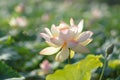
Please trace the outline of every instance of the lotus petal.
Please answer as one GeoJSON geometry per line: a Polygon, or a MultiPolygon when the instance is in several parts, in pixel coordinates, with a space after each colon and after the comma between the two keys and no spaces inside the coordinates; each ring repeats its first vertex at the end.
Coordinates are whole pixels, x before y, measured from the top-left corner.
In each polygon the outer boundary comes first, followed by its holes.
{"type": "Polygon", "coordinates": [[[44,49],[39,53],[45,55],[50,55],[54,54],[60,50],[60,46],[59,48],[52,47],[48,47],[44,49]]]}
{"type": "Polygon", "coordinates": [[[63,47],[61,51],[57,54],[55,59],[60,62],[62,62],[68,58],[69,54],[69,49],[67,47],[63,47]]]}
{"type": "Polygon", "coordinates": [[[82,53],[89,53],[89,50],[84,46],[80,44],[79,44],[75,47],[71,49],[75,51],[75,52],[82,53]]]}

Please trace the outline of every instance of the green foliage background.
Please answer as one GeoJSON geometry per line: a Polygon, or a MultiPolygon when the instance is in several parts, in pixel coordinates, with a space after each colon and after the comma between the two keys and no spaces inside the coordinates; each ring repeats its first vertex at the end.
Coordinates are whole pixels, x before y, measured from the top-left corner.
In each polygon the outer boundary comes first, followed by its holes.
{"type": "MultiPolygon", "coordinates": [[[[63,68],[67,63],[67,61],[64,61],[66,62],[60,64],[55,62],[54,57],[56,55],[50,56],[45,56],[39,55],[39,51],[48,46],[40,36],[39,33],[44,31],[43,28],[46,27],[50,28],[52,24],[58,25],[61,20],[66,21],[69,25],[69,20],[71,17],[74,18],[76,25],[82,19],[84,19],[84,30],[90,30],[94,32],[93,38],[93,42],[90,44],[88,46],[92,54],[96,55],[100,54],[104,54],[105,49],[111,44],[113,43],[115,44],[115,48],[113,53],[110,58],[110,59],[114,61],[114,59],[119,61],[120,57],[120,5],[120,1],[118,0],[0,0],[0,62],[4,63],[4,65],[0,64],[0,71],[7,71],[1,67],[2,66],[6,66],[6,65],[10,67],[17,73],[25,77],[26,80],[44,80],[46,75],[41,75],[37,74],[42,71],[39,65],[46,59],[49,60],[52,65],[52,71],[54,71],[57,69],[63,68]],[[23,16],[26,18],[28,22],[27,26],[23,28],[18,26],[14,27],[10,26],[9,22],[12,17],[16,17],[19,16],[19,17],[23,16]],[[19,13],[15,11],[15,7],[19,5],[19,4],[23,4],[25,8],[25,10],[21,13],[19,13]],[[56,64],[58,65],[53,65],[56,64]]],[[[107,67],[105,71],[104,78],[104,80],[119,80],[120,78],[120,69],[116,68],[107,67]]],[[[72,59],[72,63],[79,61],[79,60],[84,58],[87,54],[76,54],[74,58],[72,59]]],[[[100,76],[101,69],[99,69],[94,73],[92,75],[92,80],[98,80],[99,74],[100,76]]],[[[110,65],[115,65],[120,66],[120,63],[113,63],[110,65]]],[[[4,76],[0,75],[0,79],[2,80],[1,78],[4,76]]],[[[7,76],[6,76],[6,78],[12,78],[7,76]]]]}

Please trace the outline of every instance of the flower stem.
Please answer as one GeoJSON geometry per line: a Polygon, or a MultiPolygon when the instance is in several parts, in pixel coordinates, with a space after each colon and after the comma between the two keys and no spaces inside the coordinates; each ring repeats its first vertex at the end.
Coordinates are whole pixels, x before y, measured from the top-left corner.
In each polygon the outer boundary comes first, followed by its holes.
{"type": "Polygon", "coordinates": [[[99,80],[103,80],[102,79],[105,69],[107,61],[107,52],[105,55],[105,60],[103,66],[103,67],[99,80]]]}
{"type": "Polygon", "coordinates": [[[69,53],[68,60],[68,64],[70,64],[70,47],[69,49],[69,53]]]}

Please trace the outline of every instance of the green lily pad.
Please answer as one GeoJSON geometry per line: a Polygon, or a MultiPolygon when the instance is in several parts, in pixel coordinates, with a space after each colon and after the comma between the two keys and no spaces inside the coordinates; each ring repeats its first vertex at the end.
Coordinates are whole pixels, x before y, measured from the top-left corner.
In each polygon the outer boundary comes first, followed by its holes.
{"type": "Polygon", "coordinates": [[[101,61],[99,59],[103,56],[101,55],[97,56],[93,55],[89,55],[84,59],[79,61],[78,63],[74,64],[70,64],[66,65],[64,69],[62,70],[58,70],[53,74],[48,75],[46,78],[46,80],[90,80],[91,76],[91,72],[94,68],[95,69],[99,67],[102,67],[103,65],[101,61]]]}

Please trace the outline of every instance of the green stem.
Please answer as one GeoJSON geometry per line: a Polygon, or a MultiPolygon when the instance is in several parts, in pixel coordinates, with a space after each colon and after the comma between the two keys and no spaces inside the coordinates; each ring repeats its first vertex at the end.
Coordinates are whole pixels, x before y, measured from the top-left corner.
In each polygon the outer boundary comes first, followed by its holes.
{"type": "Polygon", "coordinates": [[[105,60],[103,66],[103,67],[99,80],[103,80],[102,79],[105,69],[107,61],[107,52],[105,55],[105,60]]]}
{"type": "Polygon", "coordinates": [[[69,49],[69,53],[68,60],[68,64],[70,64],[70,47],[69,49]]]}

